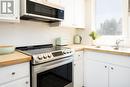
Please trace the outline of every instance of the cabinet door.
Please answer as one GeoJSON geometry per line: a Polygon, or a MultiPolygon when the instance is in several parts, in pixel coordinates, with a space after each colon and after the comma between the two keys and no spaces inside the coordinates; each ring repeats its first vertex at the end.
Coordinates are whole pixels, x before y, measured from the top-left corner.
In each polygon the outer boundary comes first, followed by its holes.
{"type": "Polygon", "coordinates": [[[61,4],[64,8],[64,12],[65,10],[64,15],[64,20],[61,25],[63,26],[72,27],[74,26],[74,0],[61,0],[61,4]]]}
{"type": "Polygon", "coordinates": [[[83,85],[83,52],[79,52],[81,53],[77,53],[76,52],[75,57],[79,57],[74,60],[74,87],[82,87],[83,85]]]}
{"type": "Polygon", "coordinates": [[[121,67],[117,66],[111,66],[109,70],[110,70],[109,73],[110,74],[109,77],[109,87],[130,87],[130,68],[121,67]]]}
{"type": "Polygon", "coordinates": [[[82,87],[83,85],[83,61],[81,60],[74,62],[74,87],[82,87]]]}
{"type": "Polygon", "coordinates": [[[106,64],[99,62],[94,61],[85,59],[85,70],[84,75],[85,73],[85,77],[84,81],[85,79],[84,83],[85,87],[108,87],[108,70],[109,70],[107,65],[106,67],[106,64]]]}
{"type": "Polygon", "coordinates": [[[19,22],[20,18],[19,20],[20,16],[19,18],[20,15],[19,14],[20,8],[20,3],[19,5],[20,1],[21,0],[8,0],[10,1],[6,0],[2,0],[4,1],[0,1],[1,6],[0,15],[0,21],[7,22],[19,22]]]}
{"type": "Polygon", "coordinates": [[[0,84],[6,83],[19,79],[30,75],[30,67],[29,62],[25,62],[25,63],[18,64],[5,67],[1,67],[0,70],[0,79],[2,79],[0,82],[0,84]]]}
{"type": "Polygon", "coordinates": [[[75,27],[80,28],[85,28],[85,0],[76,0],[74,1],[75,3],[74,2],[75,7],[74,5],[75,9],[74,7],[75,11],[74,9],[75,13],[74,11],[75,15],[74,13],[75,16],[74,21],[75,27]]]}
{"type": "Polygon", "coordinates": [[[25,78],[11,82],[4,85],[1,85],[0,87],[30,87],[30,80],[28,76],[27,78],[25,78]]]}

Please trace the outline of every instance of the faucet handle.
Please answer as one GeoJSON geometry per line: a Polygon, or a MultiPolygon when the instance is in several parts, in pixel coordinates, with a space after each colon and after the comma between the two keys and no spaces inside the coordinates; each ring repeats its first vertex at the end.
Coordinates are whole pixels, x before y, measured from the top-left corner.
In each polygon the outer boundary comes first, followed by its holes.
{"type": "Polygon", "coordinates": [[[118,39],[117,41],[116,39],[116,44],[118,44],[122,41],[125,41],[122,39],[118,39]]]}
{"type": "Polygon", "coordinates": [[[117,45],[113,47],[115,48],[113,49],[118,50],[119,49],[119,45],[121,41],[125,41],[122,39],[118,39],[118,41],[117,39],[115,44],[117,45]]]}

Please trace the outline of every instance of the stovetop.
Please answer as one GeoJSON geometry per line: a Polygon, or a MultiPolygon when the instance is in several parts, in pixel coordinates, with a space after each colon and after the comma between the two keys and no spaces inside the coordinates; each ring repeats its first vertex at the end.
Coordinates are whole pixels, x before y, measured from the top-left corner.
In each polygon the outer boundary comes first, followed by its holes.
{"type": "Polygon", "coordinates": [[[44,53],[55,51],[67,49],[66,47],[60,46],[54,46],[51,44],[48,44],[44,45],[38,45],[30,46],[18,47],[15,49],[23,51],[31,55],[39,54],[44,53]]]}
{"type": "Polygon", "coordinates": [[[57,46],[55,47],[45,48],[35,49],[23,50],[21,50],[31,55],[39,54],[44,53],[48,53],[49,52],[63,50],[68,48],[57,46]]]}
{"type": "Polygon", "coordinates": [[[22,52],[31,56],[32,56],[33,60],[32,61],[33,64],[37,64],[46,62],[59,59],[62,58],[69,57],[67,56],[72,56],[73,54],[73,50],[72,49],[61,46],[53,46],[52,44],[48,44],[46,45],[39,45],[31,46],[17,47],[16,49],[21,51],[22,52]]]}

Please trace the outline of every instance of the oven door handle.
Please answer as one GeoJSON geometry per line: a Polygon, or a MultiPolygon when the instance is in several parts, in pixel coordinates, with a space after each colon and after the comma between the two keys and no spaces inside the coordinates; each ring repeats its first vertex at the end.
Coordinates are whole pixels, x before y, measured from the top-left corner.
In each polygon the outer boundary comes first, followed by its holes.
{"type": "Polygon", "coordinates": [[[70,63],[73,61],[73,57],[67,57],[69,58],[65,58],[51,62],[45,64],[41,64],[41,65],[35,67],[34,71],[35,73],[39,73],[45,71],[56,68],[57,67],[70,63]]]}

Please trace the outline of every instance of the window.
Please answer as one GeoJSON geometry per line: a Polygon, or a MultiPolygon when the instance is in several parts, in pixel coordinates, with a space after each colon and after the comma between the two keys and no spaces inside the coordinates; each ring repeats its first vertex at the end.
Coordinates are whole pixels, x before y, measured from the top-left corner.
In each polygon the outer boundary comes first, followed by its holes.
{"type": "Polygon", "coordinates": [[[91,25],[95,27],[92,27],[94,30],[95,31],[100,35],[101,35],[101,37],[100,42],[98,39],[98,43],[101,42],[103,42],[108,45],[109,44],[111,44],[111,42],[115,41],[115,40],[120,38],[121,40],[122,36],[124,39],[124,37],[127,33],[127,17],[128,13],[127,4],[128,4],[127,0],[93,0],[95,4],[94,5],[93,12],[94,10],[93,14],[94,18],[93,19],[93,25],[91,25]],[[106,41],[106,39],[108,40],[110,41],[106,41]]]}
{"type": "Polygon", "coordinates": [[[122,20],[123,14],[122,16],[123,11],[123,7],[122,4],[123,6],[122,1],[124,0],[96,0],[96,11],[95,9],[96,13],[96,20],[95,18],[96,22],[96,29],[97,33],[101,34],[102,35],[122,35],[122,20]]]}

